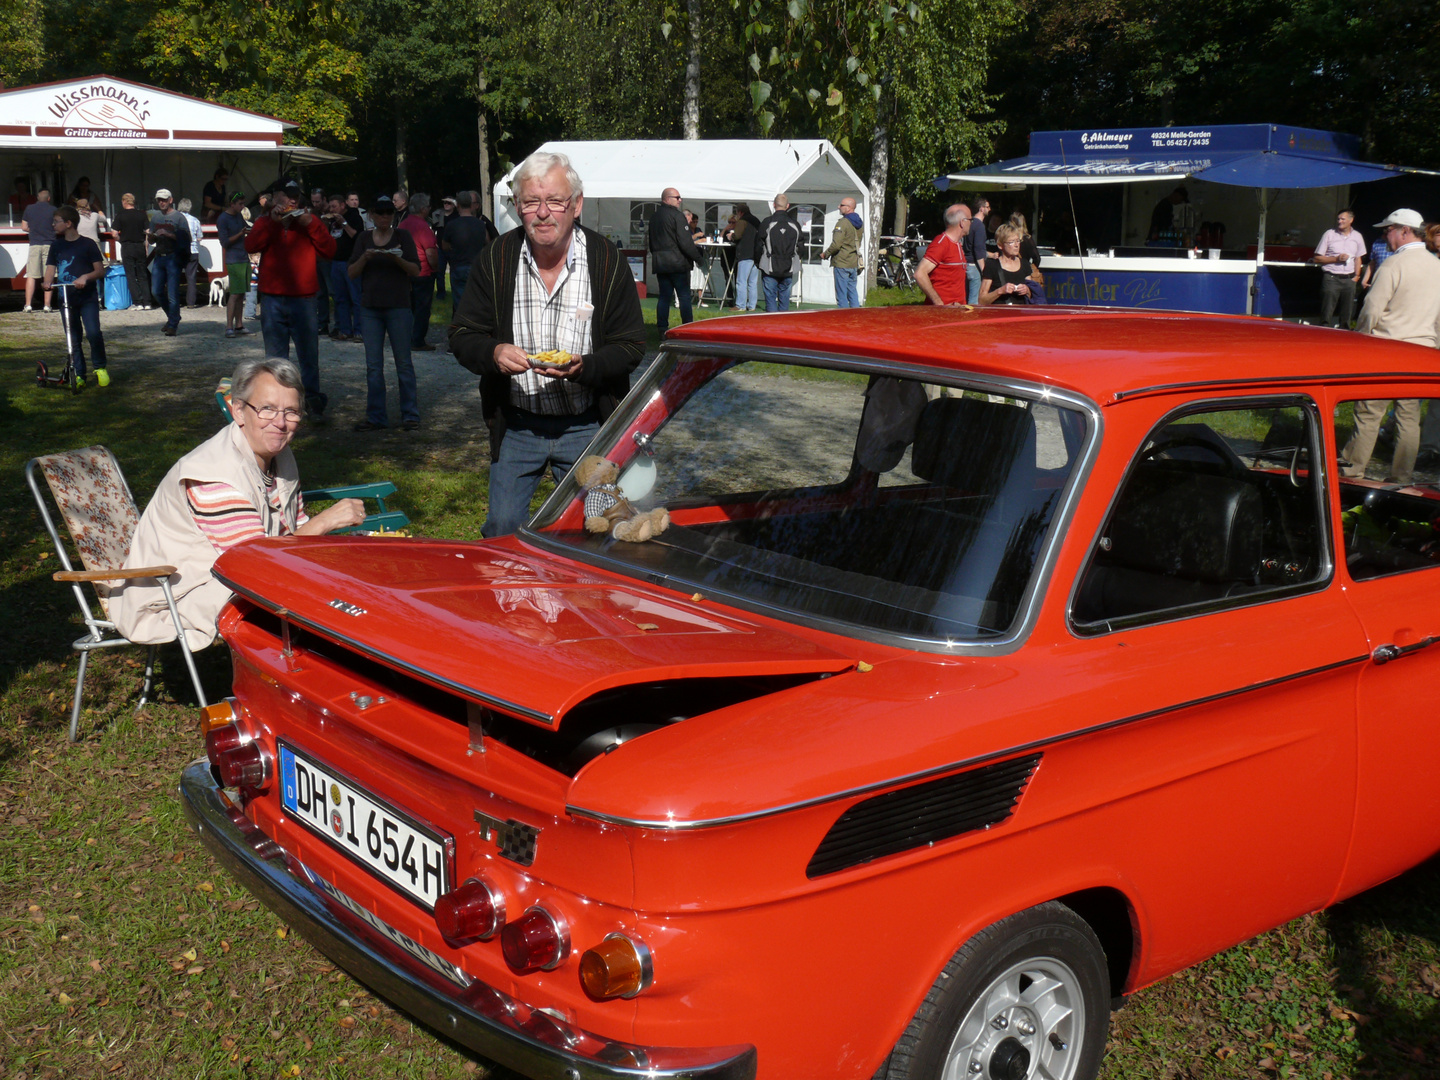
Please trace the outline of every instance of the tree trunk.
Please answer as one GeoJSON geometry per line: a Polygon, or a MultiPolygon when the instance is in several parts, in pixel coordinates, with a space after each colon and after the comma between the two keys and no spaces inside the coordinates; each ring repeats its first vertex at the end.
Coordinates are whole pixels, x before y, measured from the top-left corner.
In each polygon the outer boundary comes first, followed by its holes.
{"type": "Polygon", "coordinates": [[[479,192],[482,205],[476,210],[477,214],[488,213],[491,187],[490,162],[488,147],[488,127],[485,107],[482,102],[488,85],[485,71],[483,65],[479,68],[477,82],[477,125],[479,141],[479,192]]]}
{"type": "Polygon", "coordinates": [[[682,123],[684,140],[699,140],[700,54],[700,0],[687,0],[688,48],[688,58],[685,70],[685,84],[682,123]]]}
{"type": "Polygon", "coordinates": [[[905,236],[908,224],[908,199],[902,194],[897,192],[894,223],[894,235],[905,236]]]}
{"type": "Polygon", "coordinates": [[[395,146],[397,177],[398,188],[408,193],[408,179],[406,155],[407,123],[401,101],[397,98],[395,102],[395,146]]]}
{"type": "MultiPolygon", "coordinates": [[[[872,158],[869,185],[870,220],[867,224],[865,262],[867,277],[867,287],[873,288],[875,284],[875,270],[878,260],[880,231],[884,218],[885,196],[889,163],[889,142],[888,119],[877,119],[872,136],[872,158]]],[[[880,117],[888,115],[888,102],[882,102],[877,112],[880,117]]]]}

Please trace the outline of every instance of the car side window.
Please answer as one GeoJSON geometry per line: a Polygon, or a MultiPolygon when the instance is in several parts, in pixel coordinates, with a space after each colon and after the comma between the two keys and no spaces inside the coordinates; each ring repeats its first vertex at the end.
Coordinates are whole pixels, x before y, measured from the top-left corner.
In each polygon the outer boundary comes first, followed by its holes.
{"type": "MultiPolygon", "coordinates": [[[[1348,574],[1358,581],[1440,565],[1440,493],[1428,485],[1420,487],[1386,478],[1387,474],[1406,476],[1404,431],[1408,425],[1418,434],[1420,419],[1420,401],[1394,401],[1395,415],[1388,415],[1389,400],[1340,401],[1334,416],[1337,444],[1342,458],[1339,491],[1341,510],[1340,526],[1348,574]]],[[[1413,462],[1413,443],[1408,453],[1413,462]]]]}
{"type": "Polygon", "coordinates": [[[1310,465],[1319,443],[1311,412],[1301,404],[1249,403],[1168,417],[1143,442],[1129,470],[1073,600],[1072,619],[1081,632],[1103,632],[1123,626],[1274,598],[1276,594],[1312,587],[1328,578],[1320,479],[1310,465]]]}

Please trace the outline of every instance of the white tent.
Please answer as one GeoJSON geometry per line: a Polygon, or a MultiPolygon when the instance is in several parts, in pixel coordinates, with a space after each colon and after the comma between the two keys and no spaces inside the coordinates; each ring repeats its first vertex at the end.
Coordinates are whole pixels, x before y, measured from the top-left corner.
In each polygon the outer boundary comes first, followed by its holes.
{"type": "MultiPolygon", "coordinates": [[[[810,140],[593,141],[547,142],[539,150],[568,155],[585,186],[581,222],[610,238],[628,251],[644,251],[647,221],[660,204],[660,193],[669,186],[680,190],[685,208],[695,211],[708,235],[723,228],[735,203],[746,202],[756,216],[763,219],[772,211],[775,194],[786,193],[802,226],[801,255],[804,265],[796,280],[791,302],[834,304],[833,276],[828,262],[821,265],[819,255],[829,243],[842,197],[853,197],[867,227],[872,227],[867,188],[830,141],[810,140]]],[[[520,224],[509,186],[513,170],[497,183],[494,190],[494,219],[502,231],[520,224]]]]}

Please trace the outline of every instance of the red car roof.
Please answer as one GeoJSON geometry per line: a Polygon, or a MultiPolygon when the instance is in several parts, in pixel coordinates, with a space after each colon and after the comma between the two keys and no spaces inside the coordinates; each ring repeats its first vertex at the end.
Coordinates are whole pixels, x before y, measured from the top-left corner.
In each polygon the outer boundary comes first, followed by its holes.
{"type": "Polygon", "coordinates": [[[1138,391],[1177,384],[1324,380],[1356,375],[1401,373],[1434,377],[1439,366],[1433,349],[1348,332],[1254,317],[1060,306],[968,308],[909,305],[894,307],[743,316],[694,322],[670,331],[670,341],[700,340],[856,355],[957,367],[985,374],[1004,375],[1072,389],[1102,404],[1138,391]]]}

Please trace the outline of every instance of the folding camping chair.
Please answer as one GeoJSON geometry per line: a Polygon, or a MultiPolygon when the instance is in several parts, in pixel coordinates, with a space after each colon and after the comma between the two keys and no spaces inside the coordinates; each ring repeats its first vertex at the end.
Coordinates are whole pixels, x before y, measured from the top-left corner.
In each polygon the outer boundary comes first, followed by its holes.
{"type": "MultiPolygon", "coordinates": [[[[341,486],[304,491],[301,496],[306,502],[336,500],[346,498],[375,499],[379,512],[367,516],[361,524],[348,528],[336,530],[336,535],[357,532],[396,531],[409,525],[409,518],[403,511],[387,510],[384,500],[396,493],[397,489],[392,482],[377,482],[366,484],[341,486]]],[[[220,380],[215,391],[217,404],[227,423],[233,420],[229,404],[232,380],[226,376],[220,380]]]]}
{"type": "MultiPolygon", "coordinates": [[[[76,742],[88,656],[92,650],[137,644],[122,636],[107,616],[111,582],[144,579],[158,580],[165,596],[179,645],[201,706],[208,705],[190,649],[186,645],[169,580],[177,571],[172,565],[122,570],[139,518],[134,500],[114,456],[105,447],[95,446],[35,458],[26,463],[25,474],[63,569],[52,575],[54,580],[70,583],[88,633],[72,643],[81,656],[69,729],[69,742],[76,742]],[[85,568],[75,571],[36,476],[42,474],[85,568]],[[98,619],[80,583],[91,582],[103,614],[98,619]]],[[[136,712],[144,706],[152,689],[156,645],[149,645],[143,684],[136,712]]]]}

